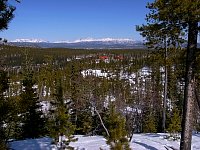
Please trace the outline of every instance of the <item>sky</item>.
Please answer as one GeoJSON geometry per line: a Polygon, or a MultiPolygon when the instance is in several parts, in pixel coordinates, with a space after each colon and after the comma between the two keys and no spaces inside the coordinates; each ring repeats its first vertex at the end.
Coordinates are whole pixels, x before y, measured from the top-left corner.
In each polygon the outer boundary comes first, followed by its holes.
{"type": "Polygon", "coordinates": [[[145,23],[145,17],[148,12],[145,6],[148,2],[153,0],[21,0],[20,4],[13,3],[16,7],[15,15],[14,19],[10,22],[8,30],[5,30],[0,33],[0,37],[8,39],[10,41],[17,39],[25,38],[32,39],[41,39],[49,41],[59,41],[66,40],[70,41],[87,38],[93,38],[97,39],[102,38],[129,38],[135,40],[143,40],[139,33],[135,30],[135,26],[145,23]]]}

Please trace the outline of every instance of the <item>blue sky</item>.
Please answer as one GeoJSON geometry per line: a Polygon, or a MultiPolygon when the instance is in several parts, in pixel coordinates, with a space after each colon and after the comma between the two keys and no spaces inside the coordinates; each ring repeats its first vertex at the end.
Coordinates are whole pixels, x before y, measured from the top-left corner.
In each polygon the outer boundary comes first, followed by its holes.
{"type": "Polygon", "coordinates": [[[135,25],[140,25],[145,22],[145,15],[149,12],[145,7],[148,1],[153,1],[151,0],[21,0],[21,4],[14,4],[18,7],[15,12],[15,17],[9,25],[9,29],[4,31],[0,33],[2,38],[6,38],[9,40],[13,40],[19,38],[33,38],[46,40],[50,41],[71,40],[69,41],[85,38],[130,38],[136,40],[140,40],[143,38],[135,30],[135,25]]]}

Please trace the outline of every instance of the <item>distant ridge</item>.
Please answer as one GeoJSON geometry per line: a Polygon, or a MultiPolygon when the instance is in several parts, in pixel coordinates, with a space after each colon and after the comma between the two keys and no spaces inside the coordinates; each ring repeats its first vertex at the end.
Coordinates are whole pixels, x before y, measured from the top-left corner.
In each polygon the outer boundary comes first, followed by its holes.
{"type": "MultiPolygon", "coordinates": [[[[121,39],[107,38],[99,39],[87,38],[85,39],[81,39],[73,41],[60,41],[50,42],[45,40],[39,39],[17,39],[13,41],[7,42],[10,44],[16,46],[25,46],[32,47],[51,48],[65,48],[84,49],[145,49],[146,47],[142,41],[136,41],[132,39],[121,39]]],[[[198,43],[198,48],[200,48],[200,43],[198,43]]],[[[183,47],[187,46],[186,45],[185,43],[183,47]]]]}
{"type": "Polygon", "coordinates": [[[120,42],[118,43],[122,42],[120,43],[125,42],[136,42],[132,39],[119,39],[109,38],[95,39],[91,38],[87,38],[85,39],[81,39],[73,41],[57,41],[52,43],[74,43],[89,42],[120,42]]]}
{"type": "Polygon", "coordinates": [[[134,48],[138,48],[142,49],[145,48],[145,47],[141,41],[135,41],[132,39],[116,39],[110,38],[98,39],[88,38],[86,39],[81,39],[73,41],[61,41],[51,42],[39,39],[17,39],[13,41],[10,41],[9,43],[16,46],[29,46],[33,47],[52,48],[56,48],[54,47],[61,48],[75,48],[94,49],[118,49],[129,48],[127,49],[134,48]]]}

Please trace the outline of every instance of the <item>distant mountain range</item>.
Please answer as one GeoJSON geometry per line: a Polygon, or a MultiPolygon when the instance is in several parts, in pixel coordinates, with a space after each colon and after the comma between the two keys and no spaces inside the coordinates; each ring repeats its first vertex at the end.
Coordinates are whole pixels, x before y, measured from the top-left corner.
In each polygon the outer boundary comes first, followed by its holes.
{"type": "Polygon", "coordinates": [[[86,39],[82,39],[74,41],[61,41],[51,42],[38,39],[17,39],[13,41],[10,41],[9,44],[17,46],[27,46],[34,47],[51,48],[74,48],[94,49],[127,49],[136,48],[141,49],[145,48],[145,47],[141,41],[135,41],[131,39],[114,39],[110,38],[100,39],[95,39],[90,38],[86,39]]]}
{"type": "MultiPolygon", "coordinates": [[[[9,44],[17,46],[40,47],[43,48],[63,48],[86,49],[142,49],[146,48],[143,42],[141,41],[136,41],[132,39],[115,39],[111,38],[97,39],[88,38],[86,39],[81,39],[73,41],[61,41],[51,42],[39,39],[17,39],[13,41],[8,42],[9,44]]],[[[200,48],[200,43],[198,43],[198,47],[200,48]]],[[[187,46],[185,45],[185,43],[183,47],[187,46]]]]}

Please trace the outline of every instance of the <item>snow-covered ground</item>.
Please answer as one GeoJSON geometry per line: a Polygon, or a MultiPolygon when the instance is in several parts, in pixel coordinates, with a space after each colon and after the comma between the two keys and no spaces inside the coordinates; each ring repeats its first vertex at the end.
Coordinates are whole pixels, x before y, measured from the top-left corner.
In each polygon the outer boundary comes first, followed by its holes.
{"type": "MultiPolygon", "coordinates": [[[[130,144],[131,149],[138,150],[168,150],[166,149],[171,150],[172,146],[173,148],[178,150],[179,148],[179,142],[181,141],[174,141],[165,139],[166,134],[158,133],[159,134],[154,134],[148,133],[150,134],[135,134],[133,135],[133,139],[130,144]]],[[[70,146],[74,147],[77,150],[99,150],[100,148],[104,150],[109,150],[109,146],[106,143],[106,139],[101,136],[87,136],[77,135],[78,141],[70,143],[70,146]]],[[[20,141],[15,141],[10,143],[11,148],[14,150],[50,150],[52,149],[51,142],[51,138],[41,138],[39,139],[32,139],[20,141]]],[[[192,145],[192,150],[200,150],[200,134],[193,134],[192,145]]]]}
{"type": "Polygon", "coordinates": [[[78,150],[99,150],[100,148],[104,150],[109,150],[109,146],[106,143],[106,139],[101,136],[84,136],[78,135],[80,136],[75,136],[79,139],[78,140],[77,142],[71,142],[70,145],[71,146],[78,150]]]}
{"type": "Polygon", "coordinates": [[[10,143],[10,146],[12,150],[51,150],[51,143],[52,139],[50,138],[39,138],[37,139],[30,139],[26,140],[16,141],[10,143]]]}

